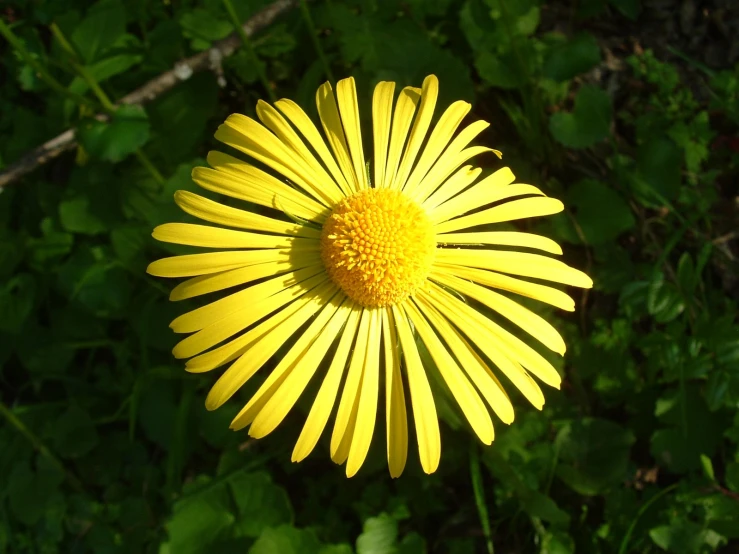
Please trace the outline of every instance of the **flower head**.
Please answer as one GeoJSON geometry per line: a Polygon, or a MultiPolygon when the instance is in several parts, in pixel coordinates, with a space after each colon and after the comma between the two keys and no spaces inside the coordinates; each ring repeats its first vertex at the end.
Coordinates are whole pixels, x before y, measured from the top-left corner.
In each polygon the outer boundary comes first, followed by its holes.
{"type": "Polygon", "coordinates": [[[564,207],[532,185],[516,184],[508,167],[480,179],[483,170],[464,164],[474,156],[495,150],[469,144],[489,125],[479,120],[457,132],[471,105],[456,101],[431,125],[438,92],[438,79],[428,76],[421,89],[406,87],[395,97],[395,83],[380,82],[375,89],[372,102],[373,148],[370,177],[366,165],[354,79],[339,81],[335,96],[328,82],[317,91],[317,106],[326,139],[296,103],[282,99],[273,106],[260,101],[256,112],[262,123],[235,113],[217,131],[215,138],[247,155],[269,171],[226,154],[212,151],[207,158],[211,168],[195,168],[192,179],[205,189],[225,197],[227,204],[179,190],[174,199],[185,212],[214,225],[174,223],[158,226],[152,235],[161,241],[206,248],[211,251],[153,261],[147,271],[156,276],[189,278],[172,289],[172,301],[228,290],[228,294],[172,321],[173,331],[190,334],[175,346],[174,356],[187,359],[187,371],[207,372],[228,364],[206,398],[207,409],[219,408],[272,358],[274,366],[261,386],[231,423],[233,430],[248,427],[250,436],[262,438],[279,425],[312,379],[321,384],[293,452],[292,461],[301,461],[314,449],[337,404],[330,444],[331,459],[347,464],[346,475],[353,476],[365,460],[374,431],[380,392],[384,387],[388,462],[391,475],[397,478],[405,468],[408,445],[407,395],[411,407],[421,464],[427,474],[436,470],[440,457],[440,430],[427,372],[439,372],[480,441],[489,445],[495,436],[490,410],[505,423],[513,422],[513,407],[498,377],[508,379],[539,410],[545,399],[536,379],[557,389],[562,378],[544,357],[507,328],[514,325],[561,355],[566,346],[554,326],[504,293],[526,296],[572,312],[575,303],[566,293],[537,281],[592,287],[590,277],[552,257],[515,248],[561,254],[558,244],[540,235],[495,229],[495,224],[557,213],[564,207]],[[233,207],[233,200],[248,201],[248,209],[233,207]],[[417,340],[424,344],[423,358],[417,340]]]}

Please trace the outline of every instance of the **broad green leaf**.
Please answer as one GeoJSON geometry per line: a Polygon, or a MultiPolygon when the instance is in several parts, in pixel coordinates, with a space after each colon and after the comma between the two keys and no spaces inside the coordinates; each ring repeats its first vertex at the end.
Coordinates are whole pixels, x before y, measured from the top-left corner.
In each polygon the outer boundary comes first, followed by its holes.
{"type": "Polygon", "coordinates": [[[398,524],[396,520],[387,514],[383,513],[376,517],[369,518],[364,522],[362,534],[357,538],[356,545],[356,550],[357,554],[394,554],[397,548],[398,530],[398,524]]]}
{"type": "Polygon", "coordinates": [[[149,122],[146,112],[139,106],[126,105],[119,107],[108,123],[96,120],[87,121],[79,127],[77,133],[80,143],[91,156],[104,160],[114,162],[121,161],[146,143],[149,137],[149,122]]]}
{"type": "Polygon", "coordinates": [[[543,68],[543,76],[556,81],[565,81],[589,70],[600,62],[601,58],[600,49],[596,40],[592,35],[585,33],[580,33],[565,43],[553,46],[546,52],[543,68]]]}
{"type": "Polygon", "coordinates": [[[100,0],[89,9],[86,16],[75,29],[71,36],[72,41],[85,62],[89,64],[99,59],[101,54],[108,48],[114,44],[125,31],[126,19],[126,13],[123,2],[119,0],[100,0]]]}
{"type": "Polygon", "coordinates": [[[592,418],[586,418],[566,424],[559,432],[556,440],[562,462],[557,469],[557,474],[570,488],[583,495],[594,495],[618,484],[625,479],[631,446],[635,439],[632,432],[609,420],[592,418]]]}
{"type": "Polygon", "coordinates": [[[88,198],[82,196],[61,202],[59,206],[59,217],[63,228],[69,232],[76,233],[94,235],[105,232],[107,228],[103,221],[90,209],[90,202],[88,198]]]}
{"type": "Polygon", "coordinates": [[[562,524],[568,524],[570,520],[570,516],[566,512],[559,508],[553,499],[538,491],[530,490],[519,497],[523,508],[531,517],[539,518],[549,523],[562,524]]]}
{"type": "Polygon", "coordinates": [[[636,222],[629,206],[622,196],[604,183],[590,179],[585,179],[574,184],[567,192],[567,204],[588,244],[600,244],[612,241],[624,232],[633,228],[636,222]]]}
{"type": "Polygon", "coordinates": [[[540,554],[574,554],[575,550],[575,545],[573,539],[566,533],[559,531],[547,531],[543,536],[541,540],[541,545],[540,554]]]}
{"type": "Polygon", "coordinates": [[[664,276],[660,273],[657,273],[650,283],[647,298],[647,308],[649,312],[655,319],[658,323],[666,323],[673,320],[682,313],[685,307],[683,298],[678,289],[671,283],[664,280],[664,276]]]}
{"type": "Polygon", "coordinates": [[[283,489],[273,483],[269,475],[263,471],[256,473],[242,473],[230,479],[228,483],[238,511],[239,518],[236,522],[235,531],[238,535],[257,538],[267,528],[291,523],[293,517],[289,499],[283,489]]]}
{"type": "Polygon", "coordinates": [[[712,550],[724,541],[722,537],[714,531],[705,529],[690,520],[675,521],[669,525],[663,525],[650,530],[649,535],[653,542],[665,551],[675,554],[700,554],[706,551],[705,546],[712,550]]]}
{"type": "Polygon", "coordinates": [[[234,28],[230,21],[215,16],[211,11],[206,9],[197,8],[181,15],[179,21],[184,36],[192,39],[191,44],[194,50],[203,50],[209,47],[211,42],[224,38],[233,32],[234,28]]]}
{"type": "Polygon", "coordinates": [[[653,140],[649,140],[638,149],[637,158],[636,188],[635,192],[653,204],[663,205],[662,199],[673,200],[677,195],[681,180],[682,153],[671,139],[664,137],[658,137],[653,140]]]}
{"type": "Polygon", "coordinates": [[[56,499],[57,492],[64,479],[64,473],[46,457],[39,455],[35,471],[26,461],[17,461],[10,472],[7,492],[10,510],[17,519],[27,525],[34,525],[46,515],[51,503],[56,499]]]}
{"type": "Polygon", "coordinates": [[[485,51],[481,51],[478,55],[475,61],[475,66],[481,78],[492,86],[508,89],[514,89],[522,86],[527,82],[528,78],[525,69],[512,51],[508,51],[501,54],[485,51]]]}
{"type": "Polygon", "coordinates": [[[29,238],[26,244],[29,261],[33,266],[42,266],[47,263],[51,263],[55,258],[59,258],[69,253],[72,247],[74,240],[73,235],[59,230],[58,226],[52,218],[44,218],[41,223],[42,236],[29,238]]]}
{"type": "Polygon", "coordinates": [[[565,146],[578,149],[592,146],[607,137],[610,131],[611,118],[612,114],[611,101],[607,93],[601,89],[591,85],[584,85],[579,91],[575,100],[573,111],[569,113],[560,112],[552,115],[549,124],[550,131],[556,140],[565,146]]]}
{"type": "Polygon", "coordinates": [[[287,525],[283,525],[278,527],[265,529],[253,546],[249,549],[248,554],[319,554],[320,550],[320,544],[314,533],[309,530],[302,530],[287,525]]]}

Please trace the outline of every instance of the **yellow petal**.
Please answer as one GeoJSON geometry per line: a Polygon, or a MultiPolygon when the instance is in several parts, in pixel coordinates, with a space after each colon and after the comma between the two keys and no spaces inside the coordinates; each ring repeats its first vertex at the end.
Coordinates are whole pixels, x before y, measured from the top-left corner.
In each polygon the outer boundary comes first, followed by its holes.
{"type": "Polygon", "coordinates": [[[421,99],[418,113],[414,121],[404,153],[397,172],[393,181],[393,188],[402,190],[414,164],[419,150],[426,137],[431,121],[438,96],[438,80],[435,75],[429,75],[424,81],[422,86],[421,99]]]}
{"type": "Polygon", "coordinates": [[[465,249],[437,248],[435,255],[435,262],[473,267],[528,277],[536,278],[584,288],[591,288],[593,283],[591,279],[584,273],[568,266],[559,260],[536,254],[483,249],[477,250],[465,249]]]}
{"type": "Polygon", "coordinates": [[[318,239],[320,238],[320,230],[302,225],[282,221],[218,203],[188,191],[180,190],[175,192],[174,199],[181,209],[189,214],[209,222],[230,227],[254,230],[267,233],[272,233],[318,239]]]}
{"type": "Polygon", "coordinates": [[[441,443],[437,414],[433,397],[426,374],[421,361],[405,312],[400,305],[392,306],[393,318],[400,341],[408,379],[420,459],[423,470],[428,474],[435,472],[440,461],[441,443]]]}
{"type": "Polygon", "coordinates": [[[317,108],[321,122],[329,143],[352,193],[357,191],[359,186],[352,162],[335,98],[330,83],[326,82],[318,89],[316,96],[317,108]]]}
{"type": "Polygon", "coordinates": [[[460,244],[481,245],[486,244],[510,246],[514,246],[537,249],[545,251],[549,253],[560,255],[563,253],[561,247],[554,241],[546,237],[530,233],[518,232],[494,231],[496,232],[446,233],[448,234],[437,235],[437,244],[460,244]]]}
{"type": "Polygon", "coordinates": [[[447,349],[441,342],[428,323],[411,301],[404,304],[407,313],[421,339],[426,346],[440,373],[471,426],[481,441],[485,444],[491,444],[494,438],[494,432],[493,425],[488,412],[480,397],[447,349]]]}
{"type": "Polygon", "coordinates": [[[465,295],[475,299],[487,306],[512,322],[541,342],[547,347],[561,355],[565,354],[566,346],[559,332],[548,322],[543,318],[514,301],[492,290],[448,274],[440,270],[431,273],[430,278],[452,288],[465,295]]]}
{"type": "MultiPolygon", "coordinates": [[[[510,185],[492,190],[485,191],[479,187],[481,182],[434,209],[430,214],[430,218],[432,222],[437,223],[462,215],[469,211],[478,209],[485,205],[516,196],[533,195],[543,196],[543,193],[537,188],[531,185],[519,184],[510,185]]],[[[512,201],[502,205],[512,204],[512,201]]]]}
{"type": "Polygon", "coordinates": [[[205,405],[207,410],[215,410],[226,402],[237,391],[280,349],[301,326],[323,308],[337,292],[336,287],[324,286],[316,289],[310,296],[309,301],[304,304],[292,315],[274,327],[267,333],[261,335],[258,340],[251,342],[247,351],[238,358],[220,377],[212,387],[206,399],[205,405]]]}
{"type": "Polygon", "coordinates": [[[271,372],[257,391],[233,421],[231,427],[235,429],[240,429],[251,423],[249,435],[255,438],[262,438],[271,432],[279,425],[301,395],[344,323],[348,312],[340,309],[345,298],[344,294],[337,294],[322,309],[320,313],[296,341],[271,372]]]}
{"type": "Polygon", "coordinates": [[[294,462],[299,462],[309,455],[315,447],[328,421],[334,405],[349,354],[355,338],[362,308],[352,303],[350,312],[345,326],[341,333],[341,337],[336,351],[332,357],[332,361],[306,420],[305,424],[293,451],[291,459],[294,462]]]}
{"type": "Polygon", "coordinates": [[[306,239],[253,233],[187,223],[168,223],[157,226],[151,235],[158,241],[184,245],[213,248],[316,248],[319,243],[314,239],[306,239]]]}
{"type": "Polygon", "coordinates": [[[421,89],[410,87],[406,87],[400,92],[396,105],[393,117],[387,161],[385,172],[385,187],[392,187],[398,170],[407,136],[416,108],[421,98],[421,89]]]}
{"type": "Polygon", "coordinates": [[[492,208],[444,222],[436,225],[435,231],[440,234],[480,225],[497,223],[527,218],[554,214],[562,211],[564,207],[561,201],[546,197],[535,197],[511,201],[492,208]]]}
{"type": "Polygon", "coordinates": [[[317,275],[321,278],[326,278],[325,271],[321,265],[315,265],[278,276],[253,286],[244,289],[177,317],[169,326],[177,333],[191,333],[202,329],[217,322],[233,313],[247,310],[254,304],[301,283],[306,280],[317,275]]]}
{"type": "Polygon", "coordinates": [[[198,331],[179,342],[173,350],[173,355],[177,358],[187,358],[199,354],[241,331],[250,325],[295,299],[309,292],[317,286],[326,282],[326,274],[319,274],[311,278],[250,306],[242,307],[198,331]]]}
{"type": "Polygon", "coordinates": [[[375,87],[372,106],[373,120],[374,162],[374,186],[380,189],[389,185],[385,181],[385,172],[387,161],[392,112],[392,108],[395,85],[395,83],[382,81],[375,87]]]}
{"type": "MultiPolygon", "coordinates": [[[[356,343],[352,355],[333,430],[330,447],[331,457],[336,463],[343,463],[345,458],[343,454],[344,448],[340,448],[343,442],[344,446],[348,446],[345,436],[350,428],[349,424],[352,414],[358,410],[359,402],[359,393],[369,336],[370,316],[370,311],[365,308],[362,313],[360,320],[356,343]]],[[[348,457],[348,447],[345,453],[348,457]]]]}
{"type": "Polygon", "coordinates": [[[516,293],[560,308],[567,311],[574,311],[575,307],[574,300],[564,292],[547,286],[529,282],[491,271],[447,265],[437,265],[436,271],[449,274],[484,285],[516,293]]]}
{"type": "Polygon", "coordinates": [[[254,120],[241,114],[232,114],[218,128],[215,134],[216,139],[242,152],[273,169],[285,177],[326,206],[331,206],[340,200],[342,196],[338,190],[322,187],[318,183],[315,176],[306,162],[266,128],[254,120]]]}
{"type": "Polygon", "coordinates": [[[458,101],[450,105],[440,118],[433,130],[418,161],[404,186],[403,191],[412,196],[417,186],[426,175],[433,164],[439,157],[463,119],[472,107],[468,102],[458,101]]]}
{"type": "MultiPolygon", "coordinates": [[[[438,158],[426,175],[421,178],[417,186],[411,193],[411,197],[417,201],[422,202],[454,171],[460,166],[452,163],[463,150],[480,133],[489,126],[489,123],[482,121],[475,121],[464,129],[455,137],[444,151],[438,158]]],[[[408,185],[411,186],[410,179],[408,185]]]]}
{"type": "Polygon", "coordinates": [[[369,186],[367,179],[363,149],[362,145],[361,128],[355,82],[353,76],[339,81],[338,80],[336,94],[340,113],[355,173],[357,177],[359,188],[363,189],[369,186]]]}
{"type": "Polygon", "coordinates": [[[290,271],[295,271],[305,267],[321,263],[320,258],[312,252],[313,255],[302,257],[302,261],[297,258],[275,262],[264,263],[191,278],[179,284],[170,292],[170,301],[179,301],[244,284],[257,280],[278,275],[290,271]]]}
{"type": "Polygon", "coordinates": [[[464,334],[491,360],[537,409],[542,409],[544,404],[544,396],[538,385],[519,364],[505,355],[501,350],[498,343],[487,329],[483,320],[488,320],[478,312],[446,291],[437,286],[433,285],[429,291],[421,294],[427,301],[433,305],[464,334]]]}
{"type": "Polygon", "coordinates": [[[261,122],[272,131],[278,138],[304,161],[311,173],[315,183],[320,184],[320,188],[329,190],[331,197],[339,197],[344,195],[340,187],[326,171],[289,124],[276,109],[266,102],[258,100],[256,111],[261,122]]]}
{"type": "Polygon", "coordinates": [[[430,196],[421,205],[430,213],[436,207],[465,189],[476,180],[483,170],[480,168],[473,168],[469,165],[460,169],[448,179],[430,196]]]}
{"type": "Polygon", "coordinates": [[[351,194],[352,189],[350,188],[345,176],[337,164],[335,159],[329,150],[315,125],[303,110],[294,101],[287,99],[281,99],[275,103],[275,106],[284,114],[306,139],[319,156],[345,195],[351,194]]]}
{"type": "Polygon", "coordinates": [[[408,436],[407,417],[403,384],[400,369],[400,361],[397,336],[395,328],[391,321],[388,308],[382,308],[383,346],[385,363],[386,407],[387,458],[389,471],[392,478],[400,477],[404,469],[407,460],[408,436]]]}
{"type": "Polygon", "coordinates": [[[232,251],[212,252],[177,256],[165,258],[152,262],[146,270],[150,274],[159,277],[187,277],[215,273],[268,262],[288,261],[292,252],[288,249],[283,250],[269,249],[264,250],[232,251]]]}
{"type": "Polygon", "coordinates": [[[514,411],[511,402],[499,381],[485,363],[452,325],[428,302],[424,296],[419,296],[417,300],[421,310],[448,345],[474,384],[479,390],[489,405],[500,419],[505,423],[510,424],[514,419],[514,411]]]}
{"type": "Polygon", "coordinates": [[[434,167],[431,169],[422,183],[425,187],[421,190],[421,185],[417,187],[413,195],[419,203],[425,199],[436,189],[455,171],[461,166],[472,158],[481,154],[488,152],[499,154],[498,151],[486,147],[478,146],[472,146],[457,153],[448,160],[437,160],[438,168],[434,167]]]}
{"type": "Polygon", "coordinates": [[[375,426],[378,404],[379,382],[379,369],[381,342],[381,331],[382,327],[379,309],[371,309],[370,316],[368,338],[359,399],[357,419],[347,460],[346,472],[347,478],[355,475],[363,463],[369,449],[375,426]]]}
{"type": "Polygon", "coordinates": [[[195,168],[192,173],[193,180],[204,189],[278,210],[308,220],[322,223],[331,210],[310,197],[282,182],[262,170],[226,154],[212,150],[208,155],[207,160],[214,169],[202,167],[195,168]]]}

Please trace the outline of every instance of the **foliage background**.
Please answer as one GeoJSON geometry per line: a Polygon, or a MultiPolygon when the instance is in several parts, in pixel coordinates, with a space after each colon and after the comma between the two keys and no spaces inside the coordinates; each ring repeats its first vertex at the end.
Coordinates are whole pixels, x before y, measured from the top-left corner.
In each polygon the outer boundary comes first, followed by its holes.
{"type": "MultiPolygon", "coordinates": [[[[739,7],[730,1],[587,0],[541,3],[537,0],[317,0],[308,7],[333,75],[355,75],[366,117],[372,88],[379,79],[417,85],[431,71],[441,78],[442,104],[461,98],[474,102],[473,115],[493,123],[480,142],[499,148],[520,180],[535,183],[569,207],[562,216],[523,223],[526,229],[547,234],[565,245],[565,259],[595,277],[595,289],[580,295],[575,315],[547,313],[568,340],[562,392],[548,391],[542,413],[516,398],[517,418],[510,428],[498,423],[493,447],[480,448],[451,402],[441,401],[443,457],[437,474],[424,476],[413,453],[401,480],[387,476],[381,421],[366,465],[352,481],[328,460],[325,443],[303,464],[291,465],[288,457],[305,413],[301,405],[270,438],[257,442],[227,429],[239,401],[208,414],[202,404],[212,377],[187,375],[169,352],[175,341],[167,323],[184,308],[166,301],[170,284],[147,277],[145,264],[166,252],[149,237],[154,224],[182,219],[171,198],[176,189],[191,189],[190,169],[203,163],[217,125],[231,112],[252,113],[258,98],[266,97],[257,66],[245,48],[223,62],[221,73],[199,72],[144,108],[123,108],[107,123],[92,118],[100,109],[92,82],[114,100],[234,30],[224,6],[215,0],[4,0],[0,16],[37,62],[89,107],[52,90],[7,42],[0,43],[0,169],[68,127],[76,127],[81,147],[4,189],[0,195],[0,375],[3,423],[0,429],[0,553],[307,553],[333,554],[522,552],[563,553],[671,552],[678,554],[739,551],[739,367],[737,233],[739,142],[739,7]]],[[[303,13],[296,7],[252,39],[270,89],[314,111],[314,90],[326,78],[303,13]]],[[[235,1],[237,16],[244,20],[268,2],[235,1]]]]}

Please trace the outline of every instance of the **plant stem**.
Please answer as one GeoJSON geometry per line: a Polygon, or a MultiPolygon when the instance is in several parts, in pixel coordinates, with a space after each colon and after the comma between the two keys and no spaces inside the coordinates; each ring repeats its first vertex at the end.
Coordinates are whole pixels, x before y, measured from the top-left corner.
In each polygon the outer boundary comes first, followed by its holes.
{"type": "Polygon", "coordinates": [[[307,0],[300,0],[300,6],[302,15],[310,34],[316,51],[323,66],[327,77],[331,83],[336,83],[336,82],[325,54],[321,46],[319,38],[308,7],[306,1],[307,0]]]}
{"type": "Polygon", "coordinates": [[[631,523],[621,543],[617,554],[626,554],[628,551],[628,544],[638,521],[642,515],[646,512],[648,508],[658,500],[676,488],[680,483],[676,483],[661,490],[641,506],[631,523]]]}
{"type": "Polygon", "coordinates": [[[58,460],[38,437],[19,419],[15,415],[3,402],[0,402],[0,413],[8,423],[27,439],[38,452],[47,459],[62,472],[73,487],[78,491],[84,493],[84,488],[78,479],[66,469],[62,463],[58,460]]]}
{"type": "Polygon", "coordinates": [[[272,103],[278,101],[268,81],[262,65],[253,47],[251,40],[244,30],[231,1],[232,0],[222,0],[223,4],[231,19],[232,23],[244,46],[252,59],[252,63],[254,63],[260,80],[272,103]]]}
{"type": "Polygon", "coordinates": [[[158,170],[153,164],[149,157],[145,154],[141,148],[137,148],[135,152],[136,157],[139,161],[151,175],[154,180],[160,185],[164,184],[166,180],[158,170]]]}
{"type": "Polygon", "coordinates": [[[486,545],[488,554],[494,554],[494,546],[493,544],[489,513],[487,507],[482,480],[482,475],[480,465],[478,446],[472,439],[469,456],[470,460],[470,472],[475,500],[476,505],[482,528],[486,541],[486,545]]]}
{"type": "Polygon", "coordinates": [[[39,78],[47,84],[52,89],[56,92],[80,105],[84,105],[94,109],[96,105],[90,99],[75,93],[69,90],[52,76],[44,66],[32,56],[23,43],[5,23],[1,18],[0,20],[0,32],[10,44],[21,56],[36,72],[39,78]]]}

